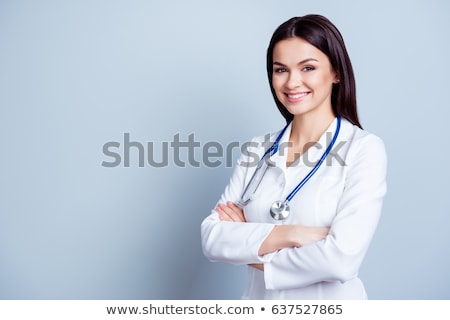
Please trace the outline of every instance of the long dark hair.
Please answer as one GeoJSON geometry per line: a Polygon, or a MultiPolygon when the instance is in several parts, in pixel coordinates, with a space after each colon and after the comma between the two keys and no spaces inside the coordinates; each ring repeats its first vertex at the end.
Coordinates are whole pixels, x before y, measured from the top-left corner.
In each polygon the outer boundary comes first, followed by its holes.
{"type": "Polygon", "coordinates": [[[272,83],[273,67],[273,51],[275,46],[279,41],[295,37],[301,38],[317,48],[327,56],[333,69],[339,77],[340,82],[333,85],[331,100],[332,108],[335,115],[346,119],[358,127],[362,128],[358,118],[357,109],[355,77],[349,56],[341,34],[334,24],[324,17],[320,15],[311,14],[300,17],[293,17],[282,24],[277,28],[272,36],[267,52],[267,73],[273,97],[279,110],[288,123],[293,120],[293,116],[279,100],[276,96],[272,83]]]}

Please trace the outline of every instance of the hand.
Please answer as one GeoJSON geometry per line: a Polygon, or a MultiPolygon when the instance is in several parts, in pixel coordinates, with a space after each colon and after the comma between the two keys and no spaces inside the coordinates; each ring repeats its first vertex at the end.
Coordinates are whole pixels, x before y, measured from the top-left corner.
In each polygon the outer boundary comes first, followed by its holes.
{"type": "Polygon", "coordinates": [[[320,241],[325,239],[329,232],[330,227],[315,227],[300,225],[294,225],[291,229],[291,234],[293,243],[295,247],[299,247],[315,242],[320,241]]]}
{"type": "Polygon", "coordinates": [[[264,264],[249,264],[249,266],[259,270],[262,271],[264,271],[264,264]]]}
{"type": "Polygon", "coordinates": [[[232,202],[228,202],[225,204],[218,204],[216,208],[215,209],[218,214],[219,214],[219,218],[221,221],[236,222],[246,222],[245,216],[242,209],[232,202]]]}
{"type": "Polygon", "coordinates": [[[264,241],[259,249],[258,254],[262,256],[269,253],[286,248],[295,247],[299,247],[319,241],[324,240],[329,232],[330,227],[312,227],[301,225],[276,225],[264,241]]]}

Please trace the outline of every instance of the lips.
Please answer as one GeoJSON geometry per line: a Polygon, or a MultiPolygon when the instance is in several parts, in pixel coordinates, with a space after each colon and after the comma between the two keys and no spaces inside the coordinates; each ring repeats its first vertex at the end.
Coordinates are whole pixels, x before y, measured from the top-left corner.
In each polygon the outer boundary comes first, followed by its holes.
{"type": "Polygon", "coordinates": [[[286,98],[287,96],[288,101],[293,102],[297,102],[302,100],[311,92],[297,92],[295,93],[285,93],[286,98]]]}

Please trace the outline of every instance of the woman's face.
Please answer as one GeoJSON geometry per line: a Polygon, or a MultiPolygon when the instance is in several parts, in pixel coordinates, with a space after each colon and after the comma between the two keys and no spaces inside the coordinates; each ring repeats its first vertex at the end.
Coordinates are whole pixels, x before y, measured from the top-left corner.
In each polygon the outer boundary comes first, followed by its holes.
{"type": "Polygon", "coordinates": [[[331,96],[333,83],[337,83],[338,79],[331,65],[327,56],[321,51],[303,39],[298,37],[294,37],[278,42],[275,46],[273,52],[273,67],[272,84],[277,97],[280,101],[294,117],[300,115],[304,115],[308,113],[316,113],[320,114],[323,112],[329,113],[332,109],[331,104],[331,96]]]}

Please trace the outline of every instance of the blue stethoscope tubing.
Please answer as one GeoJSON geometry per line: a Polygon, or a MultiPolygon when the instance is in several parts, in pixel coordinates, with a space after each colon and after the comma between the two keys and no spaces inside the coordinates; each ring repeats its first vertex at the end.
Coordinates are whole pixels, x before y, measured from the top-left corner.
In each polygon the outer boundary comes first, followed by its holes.
{"type": "Polygon", "coordinates": [[[337,139],[340,129],[341,120],[340,117],[337,117],[337,124],[336,128],[335,133],[330,143],[325,151],[322,156],[313,168],[296,187],[286,198],[286,200],[290,201],[295,195],[314,174],[319,168],[329,154],[337,139]]]}
{"type": "MultiPolygon", "coordinates": [[[[338,115],[336,129],[333,138],[325,151],[321,157],[312,169],[292,191],[288,195],[285,200],[279,200],[274,202],[270,209],[271,216],[276,220],[284,220],[289,216],[290,212],[289,203],[302,187],[306,184],[319,168],[331,151],[336,141],[340,131],[341,119],[338,115]]],[[[258,174],[258,170],[263,166],[266,156],[270,153],[271,156],[278,152],[279,143],[289,124],[287,124],[278,135],[275,141],[269,149],[267,149],[258,163],[255,172],[248,183],[238,204],[242,208],[251,200],[251,196],[246,199],[244,197],[253,181],[259,177],[259,180],[254,188],[253,196],[256,191],[268,167],[267,163],[263,171],[258,174]]]]}
{"type": "Polygon", "coordinates": [[[258,188],[263,178],[268,167],[267,163],[265,163],[267,155],[270,153],[271,156],[275,154],[278,151],[279,143],[284,133],[290,124],[288,123],[282,130],[277,137],[275,141],[270,148],[267,149],[260,160],[258,162],[255,171],[246,186],[242,194],[241,199],[237,204],[238,206],[242,208],[251,200],[253,195],[258,188]],[[250,196],[245,197],[249,190],[252,191],[250,196]],[[255,183],[256,184],[253,188],[249,188],[255,183]],[[261,170],[264,164],[264,167],[262,171],[261,170]]]}

